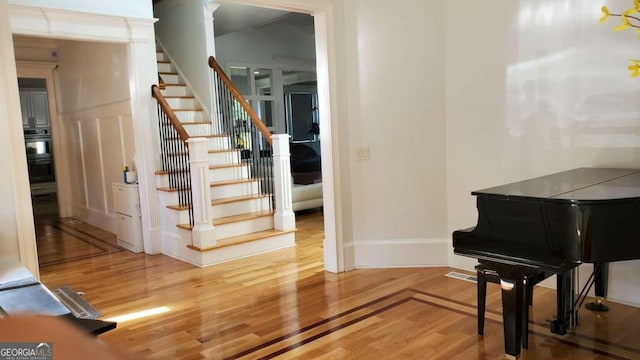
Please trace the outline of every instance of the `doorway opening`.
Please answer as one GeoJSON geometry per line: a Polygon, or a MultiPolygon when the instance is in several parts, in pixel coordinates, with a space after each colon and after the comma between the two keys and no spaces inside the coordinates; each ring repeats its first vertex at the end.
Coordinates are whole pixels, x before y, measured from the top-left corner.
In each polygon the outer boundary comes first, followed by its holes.
{"type": "Polygon", "coordinates": [[[55,175],[55,159],[53,151],[53,141],[51,129],[51,119],[49,111],[49,98],[47,90],[46,78],[35,78],[19,77],[18,80],[20,101],[22,113],[22,123],[25,142],[25,147],[34,218],[36,222],[44,218],[55,217],[59,216],[57,194],[57,187],[55,175]]]}
{"type": "Polygon", "coordinates": [[[322,216],[324,206],[321,149],[322,126],[319,108],[316,57],[315,18],[309,14],[224,2],[213,12],[216,58],[242,94],[252,106],[272,133],[289,135],[290,158],[292,179],[292,204],[298,222],[308,216],[322,216]]]}

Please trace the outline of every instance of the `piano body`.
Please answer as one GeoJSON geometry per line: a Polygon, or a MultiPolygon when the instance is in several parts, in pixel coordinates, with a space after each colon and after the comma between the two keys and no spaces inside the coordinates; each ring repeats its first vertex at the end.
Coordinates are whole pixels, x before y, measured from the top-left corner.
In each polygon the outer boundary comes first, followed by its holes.
{"type": "Polygon", "coordinates": [[[574,325],[576,312],[575,306],[575,270],[580,263],[594,263],[600,271],[595,278],[597,296],[606,296],[608,262],[636,259],[640,259],[640,169],[580,168],[541,177],[472,192],[477,198],[478,220],[476,227],[453,232],[453,245],[455,254],[476,258],[481,263],[498,272],[502,286],[505,350],[508,355],[517,356],[520,352],[521,333],[520,316],[522,309],[523,277],[533,271],[542,271],[557,274],[557,319],[551,325],[551,332],[564,335],[574,325]]]}

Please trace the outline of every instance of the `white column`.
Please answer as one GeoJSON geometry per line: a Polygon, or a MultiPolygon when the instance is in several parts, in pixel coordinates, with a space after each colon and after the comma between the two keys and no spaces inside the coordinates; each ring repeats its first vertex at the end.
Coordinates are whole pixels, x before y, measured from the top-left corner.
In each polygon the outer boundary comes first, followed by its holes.
{"type": "Polygon", "coordinates": [[[143,230],[144,252],[148,254],[155,254],[160,252],[161,246],[160,206],[155,183],[156,160],[155,156],[158,152],[158,141],[157,114],[155,108],[155,102],[151,95],[151,84],[157,83],[157,68],[155,42],[153,35],[153,24],[145,23],[136,23],[129,20],[130,30],[133,38],[128,47],[128,57],[131,104],[131,111],[133,122],[135,153],[135,169],[138,174],[143,230]]]}
{"type": "Polygon", "coordinates": [[[209,175],[208,139],[204,138],[189,138],[188,143],[190,162],[191,182],[193,209],[194,225],[192,229],[192,245],[202,249],[216,245],[217,241],[215,231],[215,229],[212,224],[211,195],[209,175]]]}
{"type": "Polygon", "coordinates": [[[292,209],[292,201],[290,160],[289,143],[289,135],[285,134],[272,135],[273,157],[274,193],[276,207],[274,217],[274,226],[276,230],[290,230],[295,229],[295,215],[292,209]]]}

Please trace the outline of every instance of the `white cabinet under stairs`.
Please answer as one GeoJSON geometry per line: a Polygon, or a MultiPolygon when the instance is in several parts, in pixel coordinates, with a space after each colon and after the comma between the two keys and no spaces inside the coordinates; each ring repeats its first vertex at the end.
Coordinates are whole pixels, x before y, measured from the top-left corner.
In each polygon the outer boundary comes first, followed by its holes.
{"type": "Polygon", "coordinates": [[[199,137],[207,139],[208,147],[208,167],[207,176],[209,180],[210,198],[200,202],[211,208],[213,230],[207,233],[214,239],[205,239],[204,243],[211,245],[198,246],[194,240],[195,235],[189,224],[189,208],[179,206],[178,192],[170,187],[169,174],[162,172],[156,173],[156,184],[160,200],[162,231],[162,252],[167,255],[181,259],[199,266],[205,266],[275,250],[295,245],[295,228],[284,231],[275,230],[274,213],[270,208],[270,196],[260,194],[259,181],[247,178],[249,173],[249,166],[243,163],[239,151],[231,148],[231,142],[227,135],[214,134],[211,120],[189,88],[188,82],[183,79],[179,71],[164,52],[157,51],[159,77],[166,87],[162,93],[184,127],[191,137],[199,137]]]}

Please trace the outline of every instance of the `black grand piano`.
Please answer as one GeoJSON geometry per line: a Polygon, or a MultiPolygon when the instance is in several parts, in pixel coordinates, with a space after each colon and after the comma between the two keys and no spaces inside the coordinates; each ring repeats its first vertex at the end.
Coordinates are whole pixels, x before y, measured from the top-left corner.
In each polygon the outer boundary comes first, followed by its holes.
{"type": "MultiPolygon", "coordinates": [[[[500,277],[502,288],[505,351],[508,355],[517,356],[520,352],[522,330],[520,324],[521,319],[524,276],[536,271],[557,274],[557,319],[551,323],[551,332],[563,335],[576,324],[577,308],[575,277],[576,267],[582,263],[593,263],[595,271],[589,283],[595,283],[596,297],[606,297],[608,262],[636,259],[640,259],[640,169],[580,168],[546,176],[472,192],[477,198],[478,222],[475,227],[453,232],[453,245],[455,254],[476,258],[482,265],[495,271],[500,277]]],[[[601,304],[594,304],[593,308],[598,308],[601,304]]]]}

